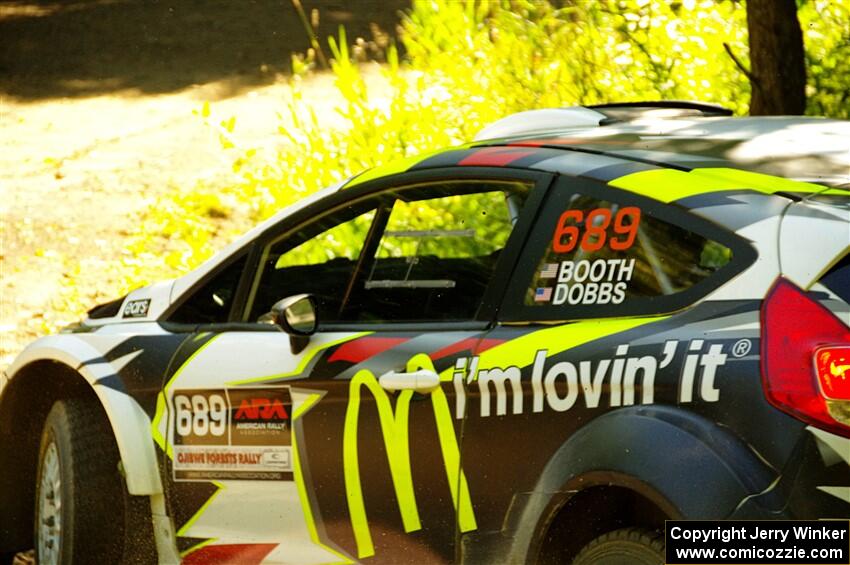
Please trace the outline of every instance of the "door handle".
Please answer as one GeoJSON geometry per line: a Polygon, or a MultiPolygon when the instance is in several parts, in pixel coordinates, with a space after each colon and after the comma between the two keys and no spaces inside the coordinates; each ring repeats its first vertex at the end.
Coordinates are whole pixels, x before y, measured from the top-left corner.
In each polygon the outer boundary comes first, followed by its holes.
{"type": "Polygon", "coordinates": [[[391,371],[380,376],[379,381],[380,386],[386,390],[392,391],[409,390],[422,393],[431,392],[440,386],[440,377],[436,372],[429,370],[422,369],[414,372],[403,372],[399,373],[391,371]]]}

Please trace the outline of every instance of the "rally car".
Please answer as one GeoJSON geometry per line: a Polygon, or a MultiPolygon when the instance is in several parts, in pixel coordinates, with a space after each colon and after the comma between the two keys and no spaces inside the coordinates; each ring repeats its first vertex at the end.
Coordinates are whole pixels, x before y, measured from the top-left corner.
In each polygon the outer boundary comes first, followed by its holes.
{"type": "Polygon", "coordinates": [[[799,117],[735,118],[724,108],[699,103],[662,102],[526,111],[489,126],[470,144],[374,169],[306,198],[254,229],[198,269],[178,279],[149,286],[91,310],[84,321],[57,335],[40,338],[21,353],[0,379],[0,550],[8,555],[35,547],[38,563],[389,563],[662,562],[664,519],[849,518],[850,493],[850,122],[799,117]]]}

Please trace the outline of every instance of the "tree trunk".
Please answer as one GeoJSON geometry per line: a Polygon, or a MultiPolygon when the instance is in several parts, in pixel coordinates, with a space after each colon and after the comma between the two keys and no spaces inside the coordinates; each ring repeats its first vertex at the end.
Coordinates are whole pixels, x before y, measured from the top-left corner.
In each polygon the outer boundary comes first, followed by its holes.
{"type": "Polygon", "coordinates": [[[802,114],[805,109],[805,96],[806,76],[802,33],[797,15],[796,0],[747,0],[746,4],[751,72],[750,78],[752,90],[750,115],[789,115],[802,114]]]}

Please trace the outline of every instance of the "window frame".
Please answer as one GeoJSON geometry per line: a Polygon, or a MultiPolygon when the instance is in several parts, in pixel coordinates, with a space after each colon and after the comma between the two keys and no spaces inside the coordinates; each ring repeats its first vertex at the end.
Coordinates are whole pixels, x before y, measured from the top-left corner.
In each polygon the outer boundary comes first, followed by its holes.
{"type": "Polygon", "coordinates": [[[197,331],[199,327],[206,327],[231,325],[237,321],[235,314],[240,307],[244,299],[242,295],[244,286],[246,282],[246,276],[252,264],[253,247],[255,242],[253,240],[234,252],[180,295],[158,318],[159,325],[173,333],[183,333],[197,331]],[[194,322],[190,323],[174,321],[170,319],[189,301],[222,273],[243,258],[247,260],[238,279],[232,302],[225,322],[210,323],[206,322],[194,322]]]}
{"type": "MultiPolygon", "coordinates": [[[[257,259],[256,265],[247,277],[247,286],[240,305],[242,311],[234,313],[239,317],[239,322],[248,324],[256,322],[251,315],[258,288],[261,284],[270,249],[280,241],[296,234],[306,226],[331,214],[353,208],[358,205],[367,204],[362,211],[354,211],[351,218],[335,225],[341,225],[373,210],[375,213],[369,223],[364,246],[368,245],[376,222],[379,222],[386,213],[387,205],[393,201],[380,193],[348,201],[345,205],[333,207],[315,214],[308,220],[300,223],[271,237],[263,238],[263,241],[258,240],[256,245],[257,259]]],[[[323,230],[286,251],[286,253],[324,234],[327,230],[323,230]]],[[[355,263],[359,264],[362,250],[355,259],[355,263]]]]}
{"type": "Polygon", "coordinates": [[[739,236],[706,219],[695,215],[687,209],[674,203],[668,204],[613,187],[605,183],[587,178],[561,176],[553,183],[542,206],[539,219],[529,234],[510,281],[500,311],[499,322],[510,323],[549,322],[669,314],[691,306],[751,266],[757,258],[757,252],[751,244],[739,236]],[[732,251],[732,260],[705,279],[680,292],[635,300],[625,300],[619,304],[593,305],[531,306],[524,303],[525,297],[539,263],[550,244],[554,227],[564,209],[552,203],[567,202],[577,194],[627,206],[636,206],[653,217],[724,245],[732,251]]]}
{"type": "MultiPolygon", "coordinates": [[[[532,185],[524,207],[500,256],[490,282],[486,288],[477,317],[467,321],[429,322],[397,322],[365,323],[355,321],[321,325],[320,331],[379,331],[385,329],[399,330],[484,329],[493,323],[516,259],[522,249],[539,208],[555,175],[547,172],[521,169],[484,167],[447,167],[412,171],[368,181],[350,188],[343,188],[279,221],[265,230],[187,290],[161,318],[171,327],[179,324],[166,321],[170,315],[243,254],[248,254],[245,268],[239,281],[227,323],[202,324],[206,327],[227,326],[249,328],[253,326],[274,327],[245,319],[249,313],[249,296],[254,285],[261,275],[262,256],[268,245],[301,229],[316,218],[365,200],[381,199],[383,195],[410,185],[459,181],[505,182],[524,181],[532,185]]],[[[196,328],[199,324],[184,324],[188,329],[196,328]]]]}

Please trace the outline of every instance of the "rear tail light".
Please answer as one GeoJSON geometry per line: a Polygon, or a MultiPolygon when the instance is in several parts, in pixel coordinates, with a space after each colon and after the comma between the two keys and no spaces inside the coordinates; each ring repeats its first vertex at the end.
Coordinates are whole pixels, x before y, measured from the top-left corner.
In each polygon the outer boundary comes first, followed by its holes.
{"type": "Polygon", "coordinates": [[[822,393],[825,399],[850,401],[850,346],[828,346],[817,349],[815,353],[815,366],[822,393]]]}
{"type": "Polygon", "coordinates": [[[762,381],[767,400],[775,407],[801,420],[831,432],[850,437],[850,329],[830,311],[789,281],[779,278],[764,301],[761,313],[762,338],[761,343],[762,381]]]}

